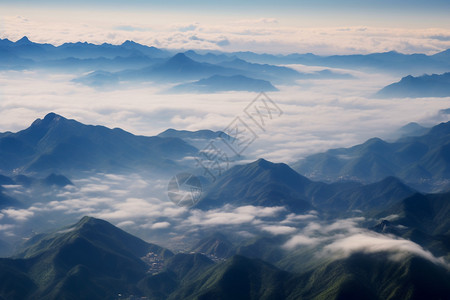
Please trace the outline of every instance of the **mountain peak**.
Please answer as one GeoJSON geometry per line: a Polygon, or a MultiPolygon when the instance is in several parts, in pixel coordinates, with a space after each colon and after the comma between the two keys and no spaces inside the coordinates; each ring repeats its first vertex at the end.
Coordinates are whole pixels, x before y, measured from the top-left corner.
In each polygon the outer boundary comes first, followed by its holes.
{"type": "Polygon", "coordinates": [[[174,63],[179,64],[195,62],[193,60],[188,57],[183,53],[178,53],[171,58],[169,60],[170,63],[174,63]]]}
{"type": "Polygon", "coordinates": [[[40,118],[34,121],[31,126],[35,127],[38,126],[43,126],[45,127],[50,125],[51,124],[57,123],[61,121],[62,120],[66,120],[65,118],[55,113],[51,112],[52,113],[48,113],[44,118],[45,119],[40,119],[40,118]]]}
{"type": "Polygon", "coordinates": [[[115,235],[113,234],[118,234],[118,232],[122,232],[122,230],[121,229],[116,227],[112,224],[104,220],[95,218],[90,216],[84,216],[76,223],[70,227],[74,230],[81,232],[102,232],[102,234],[107,234],[111,236],[115,235]]]}
{"type": "Polygon", "coordinates": [[[9,46],[14,44],[13,42],[6,38],[4,39],[0,39],[0,45],[7,45],[9,46]]]}
{"type": "Polygon", "coordinates": [[[271,162],[262,158],[260,158],[254,162],[254,164],[265,169],[266,169],[274,165],[275,164],[271,162]]]}
{"type": "Polygon", "coordinates": [[[53,112],[48,113],[44,118],[44,121],[59,121],[61,118],[64,119],[63,117],[53,112]]]}
{"type": "Polygon", "coordinates": [[[120,45],[122,46],[132,46],[139,45],[139,44],[131,40],[127,40],[120,45]]]}
{"type": "Polygon", "coordinates": [[[85,216],[81,218],[73,227],[77,228],[81,228],[87,225],[91,225],[104,224],[108,222],[102,221],[104,220],[94,218],[94,217],[89,216],[85,216]]]}
{"type": "Polygon", "coordinates": [[[405,125],[400,128],[401,131],[413,132],[414,131],[424,130],[427,128],[415,122],[411,122],[405,125]]]}
{"type": "Polygon", "coordinates": [[[32,44],[32,42],[27,38],[29,37],[25,36],[20,39],[16,41],[16,45],[23,45],[32,44]]]}
{"type": "Polygon", "coordinates": [[[73,185],[73,184],[68,178],[63,175],[55,174],[56,173],[52,173],[44,179],[44,182],[48,185],[52,186],[56,186],[63,187],[69,185],[73,185]]]}
{"type": "Polygon", "coordinates": [[[292,177],[303,177],[286,164],[282,163],[274,163],[263,158],[259,158],[259,159],[251,163],[244,165],[236,166],[236,171],[247,173],[249,170],[253,177],[257,174],[265,173],[274,175],[276,177],[284,178],[285,176],[292,177]]]}
{"type": "Polygon", "coordinates": [[[444,136],[450,134],[450,122],[444,122],[432,127],[432,128],[429,132],[430,135],[442,135],[444,136]]]}

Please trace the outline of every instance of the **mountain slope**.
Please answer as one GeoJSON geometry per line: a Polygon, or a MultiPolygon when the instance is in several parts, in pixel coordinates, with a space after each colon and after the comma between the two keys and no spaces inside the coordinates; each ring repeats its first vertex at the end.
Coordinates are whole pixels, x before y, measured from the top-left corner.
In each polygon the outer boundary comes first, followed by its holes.
{"type": "Polygon", "coordinates": [[[422,195],[418,193],[404,199],[400,202],[389,207],[375,216],[382,221],[370,229],[382,233],[392,234],[414,241],[430,251],[438,257],[444,256],[449,257],[450,249],[450,221],[448,217],[450,214],[450,193],[422,195]]]}
{"type": "Polygon", "coordinates": [[[220,233],[215,233],[211,235],[204,238],[199,241],[191,248],[191,252],[201,253],[210,256],[217,258],[228,258],[234,254],[234,245],[228,240],[226,236],[220,233]]]}
{"type": "Polygon", "coordinates": [[[380,181],[360,187],[353,188],[339,192],[326,201],[326,205],[330,207],[339,210],[339,207],[345,207],[346,209],[367,211],[371,210],[374,211],[384,209],[396,203],[401,199],[403,199],[415,193],[414,189],[410,188],[395,177],[388,177],[380,181]]]}
{"type": "Polygon", "coordinates": [[[361,254],[357,253],[347,258],[333,261],[322,266],[310,272],[301,275],[291,280],[290,284],[294,286],[289,299],[384,299],[444,299],[449,292],[450,273],[444,267],[436,265],[420,257],[410,256],[398,261],[389,259],[387,253],[382,253],[378,255],[361,254]]]}
{"type": "Polygon", "coordinates": [[[229,204],[237,206],[243,205],[268,206],[280,206],[285,205],[294,211],[305,211],[312,208],[305,195],[305,190],[311,183],[308,179],[302,176],[284,164],[275,164],[262,159],[249,164],[236,166],[230,169],[211,186],[202,200],[198,203],[197,207],[204,209],[214,208],[229,204]]]}
{"type": "Polygon", "coordinates": [[[280,270],[260,260],[253,260],[240,256],[235,256],[228,261],[215,267],[201,275],[197,280],[171,295],[169,299],[215,299],[219,300],[228,299],[285,299],[284,282],[289,277],[289,273],[280,270]]]}
{"type": "MultiPolygon", "coordinates": [[[[106,249],[114,249],[114,251],[128,255],[130,254],[135,256],[140,257],[150,252],[154,252],[163,256],[167,250],[155,245],[147,243],[141,240],[103,220],[90,217],[83,217],[78,223],[51,234],[40,236],[38,240],[33,240],[32,245],[27,245],[27,249],[17,256],[23,258],[27,258],[34,257],[42,253],[55,250],[60,246],[73,239],[82,238],[99,246],[106,249]]],[[[172,256],[169,250],[167,253],[168,257],[172,256]]]]}
{"type": "Polygon", "coordinates": [[[446,235],[450,236],[450,220],[448,217],[450,213],[450,193],[434,194],[425,195],[417,193],[404,199],[400,202],[388,208],[383,212],[379,213],[379,217],[392,215],[396,215],[399,217],[392,221],[393,224],[402,225],[410,228],[414,228],[431,235],[446,235]]]}
{"type": "Polygon", "coordinates": [[[54,233],[39,236],[27,242],[28,248],[13,259],[5,259],[0,262],[10,267],[0,271],[0,276],[12,276],[17,278],[16,286],[3,283],[0,289],[0,295],[4,297],[18,292],[17,285],[25,286],[23,298],[28,299],[66,299],[85,298],[98,299],[115,297],[119,293],[127,294],[140,292],[135,286],[146,274],[148,267],[140,258],[150,252],[158,254],[162,259],[169,259],[173,254],[169,251],[156,245],[147,243],[125,232],[105,221],[88,217],[84,217],[76,224],[54,233]]]}
{"type": "Polygon", "coordinates": [[[260,260],[237,256],[224,263],[207,270],[204,274],[173,293],[169,299],[325,299],[444,299],[450,290],[450,274],[444,267],[436,265],[420,257],[410,256],[401,261],[395,261],[388,258],[386,253],[378,255],[354,254],[347,258],[335,260],[311,271],[301,274],[288,273],[260,260]]]}
{"type": "Polygon", "coordinates": [[[213,261],[203,255],[198,253],[192,254],[179,253],[168,259],[165,265],[167,271],[175,273],[180,281],[188,280],[200,276],[207,269],[214,265],[213,261]]]}

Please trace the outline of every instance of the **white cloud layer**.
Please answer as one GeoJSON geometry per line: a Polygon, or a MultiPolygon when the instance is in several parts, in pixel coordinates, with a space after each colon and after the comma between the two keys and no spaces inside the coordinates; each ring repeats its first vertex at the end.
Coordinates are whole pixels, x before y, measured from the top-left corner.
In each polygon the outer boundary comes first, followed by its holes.
{"type": "Polygon", "coordinates": [[[298,230],[296,229],[298,228],[287,226],[276,226],[272,225],[270,226],[263,226],[262,229],[275,235],[279,235],[290,234],[298,230]]]}
{"type": "Polygon", "coordinates": [[[387,252],[391,254],[390,257],[395,260],[399,260],[409,255],[416,255],[422,257],[435,263],[444,265],[450,268],[450,265],[446,263],[443,258],[437,258],[428,251],[424,250],[421,246],[411,241],[403,239],[399,239],[392,236],[388,236],[370,232],[362,233],[349,236],[335,241],[324,248],[325,253],[332,253],[342,257],[346,257],[354,253],[372,253],[387,252]]]}
{"type": "MultiPolygon", "coordinates": [[[[0,131],[16,131],[29,126],[34,119],[41,118],[51,111],[87,124],[101,124],[112,128],[118,127],[136,134],[154,135],[169,128],[196,130],[202,129],[223,130],[237,115],[252,127],[259,138],[243,153],[249,161],[261,157],[279,162],[292,162],[306,155],[337,147],[347,147],[375,136],[382,137],[388,135],[400,127],[412,121],[420,122],[429,126],[449,119],[449,114],[437,114],[439,110],[450,107],[450,98],[391,99],[387,100],[373,99],[368,97],[380,88],[399,79],[385,74],[370,74],[358,73],[358,78],[353,80],[317,80],[299,81],[299,86],[280,86],[281,91],[267,94],[285,112],[279,118],[271,120],[263,131],[245,117],[244,109],[258,94],[244,92],[198,95],[163,95],[158,93],[158,88],[150,84],[144,84],[136,87],[111,91],[99,91],[69,82],[73,75],[51,75],[38,72],[11,72],[0,72],[0,108],[2,112],[0,123],[0,131]]],[[[102,188],[100,185],[85,188],[102,188]]],[[[303,66],[297,66],[301,71],[303,66]]]]}
{"type": "Polygon", "coordinates": [[[381,234],[374,232],[363,227],[360,223],[366,220],[361,217],[341,219],[330,223],[323,221],[317,221],[311,222],[306,226],[299,229],[297,233],[293,234],[283,246],[286,249],[291,250],[302,247],[317,247],[316,256],[321,257],[333,257],[337,259],[348,257],[355,253],[387,253],[389,258],[393,260],[400,260],[412,255],[419,256],[424,258],[434,263],[450,268],[450,264],[442,257],[435,257],[433,254],[414,242],[391,235],[381,234]]]}
{"type": "Polygon", "coordinates": [[[100,21],[94,17],[83,20],[68,17],[63,19],[54,18],[50,20],[39,15],[24,12],[25,15],[15,15],[4,12],[2,16],[3,37],[16,40],[27,34],[34,41],[60,44],[67,42],[86,41],[100,44],[104,42],[120,44],[127,40],[131,40],[156,47],[175,49],[202,49],[232,51],[250,50],[258,52],[287,53],[300,53],[333,54],[383,52],[394,50],[406,53],[433,53],[450,48],[450,30],[445,28],[430,28],[425,25],[418,28],[399,27],[395,28],[368,26],[333,26],[323,27],[302,26],[273,18],[235,19],[228,19],[217,22],[206,20],[199,22],[182,22],[172,23],[158,15],[135,16],[127,21],[119,20],[115,17],[105,18],[100,21]]]}

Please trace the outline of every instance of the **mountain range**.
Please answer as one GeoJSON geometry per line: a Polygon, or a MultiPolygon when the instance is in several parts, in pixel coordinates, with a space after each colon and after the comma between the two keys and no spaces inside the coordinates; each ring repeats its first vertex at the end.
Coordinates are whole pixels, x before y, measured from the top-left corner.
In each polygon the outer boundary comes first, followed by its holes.
{"type": "MultiPolygon", "coordinates": [[[[285,164],[277,164],[261,159],[249,164],[235,166],[228,170],[211,185],[207,186],[202,200],[197,208],[206,209],[221,207],[226,204],[268,206],[285,205],[294,211],[302,212],[312,209],[340,212],[379,208],[413,194],[415,189],[424,190],[434,182],[445,182],[448,177],[445,157],[450,123],[442,123],[429,130],[425,135],[405,137],[391,144],[375,138],[364,144],[347,149],[338,149],[311,156],[297,165],[297,170],[311,178],[304,177],[285,164]],[[325,167],[322,171],[327,177],[318,176],[319,172],[313,168],[325,167]],[[333,184],[312,180],[338,181],[333,184]],[[342,181],[342,177],[356,180],[342,181]]],[[[183,157],[196,155],[200,146],[212,139],[218,138],[222,133],[205,130],[196,132],[168,130],[155,137],[135,136],[120,129],[109,129],[105,127],[87,125],[50,113],[43,119],[38,119],[27,129],[14,133],[4,133],[0,138],[0,168],[5,175],[14,170],[24,174],[34,172],[40,175],[46,185],[64,186],[72,183],[66,177],[56,174],[95,170],[99,172],[125,172],[138,169],[172,172],[183,167],[179,162],[183,157]]],[[[4,184],[29,185],[36,181],[31,177],[15,175],[3,178],[4,184]]],[[[12,201],[5,198],[3,204],[12,201]]]]}
{"type": "Polygon", "coordinates": [[[6,39],[0,41],[0,51],[3,55],[3,59],[0,59],[0,66],[4,69],[45,69],[66,72],[86,72],[72,81],[98,88],[103,87],[116,87],[120,83],[139,81],[146,81],[172,83],[177,83],[189,81],[201,81],[190,83],[190,87],[186,85],[181,85],[170,91],[174,92],[189,89],[194,90],[199,89],[203,92],[233,91],[237,90],[252,91],[273,91],[277,89],[268,81],[273,80],[280,84],[300,78],[300,73],[290,68],[261,64],[253,64],[238,59],[230,60],[226,59],[218,63],[200,62],[194,60],[182,53],[173,54],[167,51],[145,46],[131,41],[127,41],[120,45],[114,45],[108,44],[96,45],[88,43],[67,43],[56,47],[49,44],[42,44],[31,42],[26,36],[16,42],[12,42],[6,39]]]}
{"type": "Polygon", "coordinates": [[[324,263],[314,270],[303,272],[290,272],[282,270],[264,261],[237,255],[223,262],[215,263],[199,253],[186,254],[180,253],[175,255],[167,249],[143,241],[102,220],[84,216],[78,223],[55,232],[38,236],[27,241],[22,252],[13,258],[0,259],[0,296],[4,299],[108,299],[142,297],[149,299],[444,299],[450,291],[450,274],[446,269],[420,257],[410,256],[401,261],[388,259],[384,254],[375,256],[362,253],[324,263]]]}
{"type": "Polygon", "coordinates": [[[376,93],[374,97],[387,98],[404,98],[408,97],[412,98],[425,97],[450,97],[450,72],[441,74],[423,75],[422,76],[414,77],[410,75],[402,78],[399,82],[394,83],[385,87],[376,93]]]}
{"type": "Polygon", "coordinates": [[[185,53],[190,57],[198,61],[203,61],[212,63],[216,63],[227,60],[232,60],[237,58],[252,63],[281,65],[298,64],[313,66],[320,66],[336,68],[367,70],[374,70],[407,75],[413,73],[423,74],[423,72],[437,72],[439,73],[448,71],[450,61],[450,49],[430,55],[420,54],[405,54],[394,51],[379,53],[340,55],[322,56],[309,53],[302,54],[294,53],[286,55],[258,53],[248,51],[244,52],[223,53],[219,52],[208,52],[203,54],[197,53],[191,50],[185,53]]]}
{"type": "MultiPolygon", "coordinates": [[[[409,196],[417,190],[426,192],[446,188],[449,178],[447,152],[450,123],[442,123],[428,130],[424,135],[405,137],[391,143],[374,138],[363,144],[349,148],[335,149],[308,157],[294,165],[294,169],[307,176],[302,176],[285,164],[277,164],[261,159],[249,164],[235,166],[225,172],[218,180],[208,187],[198,208],[207,209],[230,204],[267,206],[286,205],[297,212],[312,209],[347,211],[391,204],[393,200],[409,196]],[[321,180],[327,183],[311,180],[321,180]]],[[[0,137],[0,168],[5,175],[15,170],[16,175],[2,177],[5,184],[29,185],[37,180],[23,175],[31,172],[39,174],[45,184],[63,186],[72,183],[65,177],[57,174],[68,174],[72,172],[93,170],[105,172],[112,171],[124,172],[138,169],[168,171],[179,170],[182,166],[179,161],[184,157],[196,155],[200,146],[212,139],[218,138],[222,133],[205,130],[196,132],[168,130],[154,137],[137,136],[119,129],[109,129],[105,127],[86,125],[50,112],[45,118],[34,121],[30,127],[16,133],[3,133],[0,137]]],[[[5,198],[3,202],[12,201],[5,198]]]]}
{"type": "Polygon", "coordinates": [[[237,57],[251,62],[277,64],[300,64],[314,66],[321,66],[350,69],[365,70],[373,70],[397,74],[405,76],[409,74],[416,73],[420,74],[434,72],[440,73],[449,71],[449,58],[450,49],[432,55],[418,54],[405,54],[394,51],[379,53],[321,56],[310,53],[302,54],[295,53],[287,55],[258,54],[251,52],[236,52],[232,54],[237,57]]]}
{"type": "Polygon", "coordinates": [[[435,126],[422,135],[401,138],[394,142],[387,142],[377,138],[372,138],[362,144],[347,148],[332,149],[325,152],[309,156],[299,161],[293,165],[294,169],[311,178],[318,180],[332,181],[347,180],[356,180],[364,182],[374,182],[390,176],[395,176],[414,188],[425,191],[444,190],[448,188],[450,177],[449,143],[450,131],[450,121],[435,126]]]}
{"type": "Polygon", "coordinates": [[[167,83],[182,85],[172,91],[197,91],[210,93],[224,91],[252,91],[256,89],[275,90],[277,84],[295,84],[297,80],[314,79],[353,79],[353,75],[328,69],[311,72],[300,72],[288,66],[295,64],[332,68],[353,69],[366,71],[374,70],[403,76],[410,75],[399,82],[380,91],[377,95],[385,97],[397,94],[403,89],[402,95],[411,96],[413,92],[404,90],[411,81],[418,82],[425,88],[412,96],[417,97],[421,94],[440,96],[449,94],[443,85],[445,75],[433,75],[432,84],[428,77],[411,77],[428,73],[438,73],[447,72],[450,67],[449,49],[433,55],[417,54],[404,54],[393,51],[382,53],[324,56],[320,56],[309,53],[305,54],[274,55],[249,52],[197,52],[190,50],[183,53],[178,53],[139,44],[132,41],[126,41],[118,46],[106,43],[98,45],[85,42],[67,43],[57,46],[32,42],[26,36],[15,42],[5,39],[0,40],[0,69],[9,70],[38,69],[55,70],[61,72],[81,72],[73,81],[98,88],[103,87],[116,88],[119,83],[124,84],[136,81],[167,83]],[[247,81],[244,86],[235,76],[247,81]]]}
{"type": "Polygon", "coordinates": [[[177,166],[175,161],[198,152],[196,148],[178,138],[166,137],[152,137],[136,136],[117,128],[111,129],[101,126],[85,125],[74,120],[67,119],[54,113],[49,113],[42,119],[37,119],[27,129],[14,133],[4,133],[0,138],[0,170],[5,173],[15,170],[21,172],[45,172],[50,173],[54,171],[66,173],[76,170],[95,170],[100,171],[117,170],[128,170],[140,167],[150,169],[170,170],[177,166]]]}
{"type": "Polygon", "coordinates": [[[312,181],[296,172],[286,164],[280,163],[273,163],[263,159],[260,159],[250,164],[234,166],[223,174],[218,180],[208,187],[201,201],[197,204],[196,208],[205,209],[219,208],[227,204],[237,206],[249,205],[266,207],[285,206],[290,211],[300,213],[315,209],[325,212],[344,214],[356,210],[380,210],[397,202],[406,197],[415,193],[414,189],[410,188],[394,177],[388,177],[378,182],[366,185],[356,182],[339,182],[330,184],[312,181]]]}
{"type": "MultiPolygon", "coordinates": [[[[450,127],[450,121],[428,129],[411,123],[399,133],[407,135],[391,143],[375,138],[355,147],[330,150],[302,160],[294,169],[283,163],[275,163],[262,159],[231,167],[213,182],[205,185],[202,200],[190,211],[184,211],[180,221],[169,220],[188,237],[196,237],[179,253],[140,239],[103,220],[85,216],[75,224],[41,233],[26,232],[19,246],[0,240],[0,254],[14,251],[14,256],[0,259],[0,299],[134,299],[144,297],[148,299],[445,299],[450,293],[450,273],[448,267],[450,248],[450,194],[448,190],[448,146],[450,127]],[[226,219],[231,214],[227,209],[240,207],[248,210],[281,207],[280,214],[273,217],[265,216],[244,224],[227,224],[205,229],[200,226],[184,227],[197,217],[209,215],[226,219]],[[394,242],[408,248],[382,250],[375,247],[354,251],[343,251],[323,256],[325,243],[345,242],[345,230],[335,224],[345,224],[350,232],[365,235],[356,244],[364,244],[364,238],[373,238],[382,243],[394,242]],[[314,233],[299,238],[315,241],[291,248],[285,245],[299,233],[306,234],[308,227],[314,233]],[[266,232],[258,223],[293,230],[293,234],[266,232]],[[289,223],[289,217],[303,218],[301,223],[289,223]],[[321,235],[320,229],[332,232],[331,236],[321,235]],[[360,220],[363,227],[356,227],[355,219],[360,220]],[[306,170],[305,176],[298,173],[298,169],[306,170]],[[433,194],[423,193],[430,190],[440,190],[433,194]]],[[[137,172],[140,168],[155,170],[159,175],[185,168],[178,163],[182,158],[198,154],[197,144],[222,137],[224,133],[219,131],[201,130],[195,132],[169,129],[154,137],[137,136],[119,129],[87,125],[50,113],[23,131],[0,133],[0,167],[4,175],[0,175],[0,220],[11,219],[6,214],[24,212],[32,203],[21,203],[8,193],[10,186],[45,186],[54,189],[71,187],[71,172],[89,171],[102,172],[137,172]]],[[[45,193],[37,193],[31,201],[44,202],[45,193]]]]}
{"type": "Polygon", "coordinates": [[[232,138],[225,133],[226,132],[220,131],[214,131],[203,129],[205,130],[192,131],[182,130],[178,130],[171,128],[168,129],[164,131],[157,135],[160,137],[167,138],[167,137],[172,138],[178,138],[189,141],[196,140],[211,140],[222,137],[223,136],[224,138],[231,139],[232,138]]]}
{"type": "Polygon", "coordinates": [[[172,57],[152,63],[143,68],[127,69],[115,72],[110,72],[102,70],[92,71],[73,80],[76,82],[96,87],[103,86],[111,86],[121,82],[125,83],[130,82],[137,82],[178,83],[176,86],[166,91],[171,93],[190,92],[211,93],[225,91],[273,91],[277,90],[268,80],[270,79],[279,82],[285,82],[288,78],[291,82],[294,78],[300,78],[301,74],[291,68],[266,65],[251,64],[245,65],[233,63],[234,61],[215,64],[194,61],[183,53],[178,53],[172,57]]]}

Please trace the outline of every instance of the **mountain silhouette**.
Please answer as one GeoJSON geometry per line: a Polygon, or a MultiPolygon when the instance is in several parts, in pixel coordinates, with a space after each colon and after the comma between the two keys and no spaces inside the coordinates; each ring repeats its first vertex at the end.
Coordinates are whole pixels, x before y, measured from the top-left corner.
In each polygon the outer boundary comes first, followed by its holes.
{"type": "Polygon", "coordinates": [[[169,92],[176,93],[212,93],[230,91],[240,91],[259,92],[278,91],[269,81],[251,78],[241,75],[228,76],[214,75],[213,76],[193,82],[178,85],[170,89],[169,92]]]}
{"type": "Polygon", "coordinates": [[[23,171],[50,172],[61,172],[65,173],[74,170],[130,170],[140,166],[147,169],[172,168],[176,166],[175,160],[197,153],[197,149],[178,138],[149,137],[137,136],[117,128],[111,129],[101,126],[85,125],[74,120],[67,119],[54,113],[50,113],[43,119],[38,119],[27,129],[14,133],[9,133],[0,138],[0,168],[4,170],[18,169],[23,171]]]}
{"type": "Polygon", "coordinates": [[[383,88],[375,94],[376,97],[385,98],[404,98],[408,97],[412,98],[425,97],[446,97],[450,96],[450,72],[447,73],[427,75],[423,75],[418,77],[414,77],[410,75],[402,78],[399,82],[394,83],[383,88]]]}

